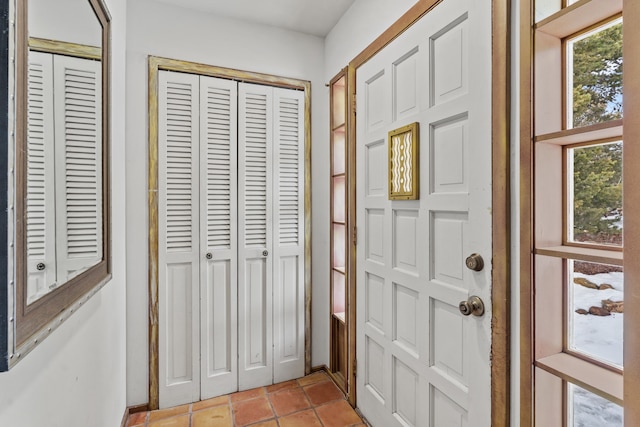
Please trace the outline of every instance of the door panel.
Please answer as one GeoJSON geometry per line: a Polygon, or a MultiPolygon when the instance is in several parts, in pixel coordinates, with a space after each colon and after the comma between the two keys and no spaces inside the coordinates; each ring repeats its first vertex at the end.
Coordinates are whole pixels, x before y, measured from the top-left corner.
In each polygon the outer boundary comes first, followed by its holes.
{"type": "Polygon", "coordinates": [[[477,252],[488,262],[491,258],[491,7],[490,1],[444,0],[357,71],[358,114],[357,127],[357,185],[358,227],[362,235],[358,246],[357,301],[358,406],[373,426],[467,426],[472,419],[476,425],[490,425],[490,397],[491,267],[489,261],[482,272],[471,271],[465,267],[465,257],[477,252]],[[389,201],[388,196],[387,159],[388,154],[387,133],[413,122],[419,122],[420,199],[415,201],[389,201]],[[486,312],[482,317],[464,317],[457,307],[472,295],[478,295],[484,300],[486,312]]]}
{"type": "Polygon", "coordinates": [[[274,229],[273,248],[273,321],[274,367],[273,379],[275,383],[297,378],[304,374],[304,251],[304,92],[287,89],[274,89],[274,112],[273,189],[274,193],[273,206],[274,229]]]}
{"type": "Polygon", "coordinates": [[[101,147],[102,129],[102,116],[98,113],[102,104],[101,77],[101,63],[96,61],[59,55],[54,55],[54,110],[57,114],[54,119],[56,160],[55,181],[57,199],[56,210],[56,255],[58,283],[64,283],[101,261],[103,257],[102,226],[102,151],[101,147]]]}
{"type": "Polygon", "coordinates": [[[239,383],[240,390],[271,384],[273,379],[272,296],[273,292],[271,252],[272,232],[272,167],[273,125],[273,91],[271,87],[249,84],[239,84],[238,178],[239,190],[239,224],[238,325],[239,383]]]}
{"type": "Polygon", "coordinates": [[[205,399],[237,390],[237,188],[237,175],[235,166],[237,161],[237,81],[200,76],[200,222],[201,226],[200,247],[200,286],[201,398],[205,399]]]}
{"type": "Polygon", "coordinates": [[[194,381],[194,372],[198,372],[193,361],[198,359],[193,353],[194,340],[193,309],[192,303],[195,292],[193,285],[198,283],[194,281],[192,263],[187,258],[186,262],[173,262],[166,267],[166,292],[165,296],[167,344],[167,368],[166,375],[167,387],[177,386],[194,381]]]}
{"type": "Polygon", "coordinates": [[[159,282],[159,368],[160,404],[163,408],[197,400],[200,396],[199,329],[199,297],[198,280],[200,273],[199,252],[199,182],[197,175],[199,160],[199,86],[198,77],[182,73],[162,72],[159,76],[159,174],[162,191],[159,192],[158,254],[160,267],[159,282]]]}
{"type": "Polygon", "coordinates": [[[29,162],[27,170],[26,205],[28,214],[26,219],[27,290],[27,304],[32,303],[55,288],[57,280],[55,213],[55,175],[54,162],[44,160],[54,158],[55,153],[54,146],[54,113],[53,54],[29,51],[28,91],[28,111],[27,158],[29,162]]]}

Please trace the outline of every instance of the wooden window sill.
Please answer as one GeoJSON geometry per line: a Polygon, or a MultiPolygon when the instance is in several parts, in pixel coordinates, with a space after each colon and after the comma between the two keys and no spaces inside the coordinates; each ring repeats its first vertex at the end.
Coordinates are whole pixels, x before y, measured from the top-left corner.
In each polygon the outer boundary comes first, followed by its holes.
{"type": "Polygon", "coordinates": [[[574,246],[556,246],[552,247],[535,248],[534,254],[581,261],[605,264],[620,266],[623,266],[623,253],[620,251],[589,248],[574,246]]]}
{"type": "Polygon", "coordinates": [[[584,28],[589,27],[609,17],[622,12],[622,0],[581,0],[559,11],[535,25],[535,29],[558,38],[564,38],[577,32],[584,28]]]}
{"type": "Polygon", "coordinates": [[[579,386],[591,392],[623,406],[623,374],[610,370],[569,354],[565,353],[559,353],[542,358],[535,362],[535,366],[554,375],[579,386]]]}
{"type": "Polygon", "coordinates": [[[343,324],[346,324],[346,321],[345,312],[335,312],[337,313],[333,313],[333,317],[339,321],[343,324]]]}
{"type": "Polygon", "coordinates": [[[576,128],[540,135],[535,137],[535,143],[547,143],[561,146],[579,144],[594,141],[609,140],[618,138],[622,141],[623,131],[623,120],[620,119],[612,121],[576,128]]]}

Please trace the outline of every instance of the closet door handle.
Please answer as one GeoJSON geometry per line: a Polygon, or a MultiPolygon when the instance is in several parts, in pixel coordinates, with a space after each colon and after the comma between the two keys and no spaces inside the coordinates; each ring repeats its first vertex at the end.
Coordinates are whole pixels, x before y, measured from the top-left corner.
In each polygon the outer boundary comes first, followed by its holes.
{"type": "Polygon", "coordinates": [[[205,259],[211,260],[213,258],[213,254],[210,252],[208,252],[205,257],[207,258],[205,259]]]}
{"type": "Polygon", "coordinates": [[[264,256],[262,257],[267,257],[269,253],[268,250],[263,250],[262,255],[264,256]]]}

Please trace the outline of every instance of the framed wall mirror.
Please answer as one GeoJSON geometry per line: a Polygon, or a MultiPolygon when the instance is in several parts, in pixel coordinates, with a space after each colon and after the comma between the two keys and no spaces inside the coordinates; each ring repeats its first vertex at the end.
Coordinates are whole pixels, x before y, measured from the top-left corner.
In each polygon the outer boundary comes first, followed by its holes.
{"type": "Polygon", "coordinates": [[[16,4],[16,82],[15,183],[15,270],[14,315],[10,316],[9,333],[8,368],[18,361],[108,281],[111,275],[110,233],[109,146],[109,30],[110,16],[103,0],[18,0],[16,4]]]}

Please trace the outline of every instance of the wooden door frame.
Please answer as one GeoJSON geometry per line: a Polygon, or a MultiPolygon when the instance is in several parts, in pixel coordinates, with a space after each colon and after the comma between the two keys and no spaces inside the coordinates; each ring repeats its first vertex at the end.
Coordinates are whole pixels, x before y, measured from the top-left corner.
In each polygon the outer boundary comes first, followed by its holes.
{"type": "Polygon", "coordinates": [[[159,181],[158,172],[159,163],[158,140],[158,75],[160,71],[172,71],[266,85],[304,91],[305,96],[304,115],[304,148],[305,160],[304,183],[305,192],[304,205],[304,225],[305,229],[304,244],[305,334],[305,374],[311,373],[311,85],[309,81],[214,66],[153,56],[148,56],[148,143],[149,147],[148,158],[148,184],[149,242],[148,298],[149,322],[149,397],[148,410],[159,409],[159,269],[158,246],[159,242],[158,229],[158,185],[159,181]]]}
{"type": "MultiPolygon", "coordinates": [[[[510,178],[510,146],[511,88],[510,75],[511,59],[510,0],[492,0],[492,7],[492,253],[492,314],[491,325],[492,333],[491,356],[491,426],[498,427],[510,425],[510,383],[511,357],[510,350],[511,326],[510,247],[511,243],[510,178]]],[[[441,2],[446,0],[420,0],[348,64],[348,89],[349,127],[348,142],[350,150],[348,186],[354,207],[349,218],[355,225],[355,202],[356,90],[356,70],[441,2]]],[[[349,363],[356,363],[356,310],[355,305],[350,311],[349,349],[354,358],[349,363]]],[[[356,301],[356,277],[354,265],[350,282],[350,301],[356,301]]],[[[356,248],[353,244],[350,249],[351,258],[356,260],[356,248]]],[[[349,397],[353,406],[356,402],[355,388],[349,397]]],[[[355,385],[355,377],[350,379],[355,385]]]]}

